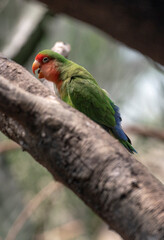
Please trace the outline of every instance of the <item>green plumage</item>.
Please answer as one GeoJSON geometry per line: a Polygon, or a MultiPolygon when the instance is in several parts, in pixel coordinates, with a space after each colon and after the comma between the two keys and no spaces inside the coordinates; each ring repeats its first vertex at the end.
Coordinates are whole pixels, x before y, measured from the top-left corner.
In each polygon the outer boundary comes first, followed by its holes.
{"type": "Polygon", "coordinates": [[[111,101],[107,94],[105,90],[101,89],[91,74],[84,68],[78,65],[73,62],[66,59],[62,56],[50,50],[45,50],[39,53],[43,54],[47,54],[52,59],[54,59],[58,66],[57,67],[60,73],[59,77],[63,82],[59,92],[61,99],[70,105],[86,115],[91,119],[100,125],[109,132],[123,144],[131,153],[136,152],[134,148],[131,145],[131,141],[123,131],[120,124],[121,123],[121,119],[118,107],[111,101]]]}

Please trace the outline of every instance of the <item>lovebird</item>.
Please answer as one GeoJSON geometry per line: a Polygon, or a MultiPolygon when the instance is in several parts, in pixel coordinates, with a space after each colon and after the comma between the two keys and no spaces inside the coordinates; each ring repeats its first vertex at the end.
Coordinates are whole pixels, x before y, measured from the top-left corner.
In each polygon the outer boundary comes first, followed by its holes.
{"type": "Polygon", "coordinates": [[[54,83],[59,93],[60,98],[65,102],[89,117],[91,119],[102,127],[110,134],[116,138],[131,154],[137,151],[132,147],[131,141],[127,135],[126,135],[121,126],[121,121],[122,121],[119,109],[109,97],[107,92],[100,87],[92,75],[83,67],[67,59],[63,56],[51,50],[46,49],[38,53],[33,63],[32,68],[34,75],[37,70],[38,78],[43,78],[54,83]]]}

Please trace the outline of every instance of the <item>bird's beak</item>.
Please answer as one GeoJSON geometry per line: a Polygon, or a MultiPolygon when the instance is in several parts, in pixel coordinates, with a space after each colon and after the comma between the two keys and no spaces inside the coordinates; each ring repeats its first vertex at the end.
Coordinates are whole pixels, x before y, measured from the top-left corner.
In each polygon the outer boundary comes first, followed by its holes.
{"type": "Polygon", "coordinates": [[[35,74],[35,71],[39,69],[40,68],[40,64],[36,59],[33,63],[32,68],[33,73],[35,74]]]}
{"type": "Polygon", "coordinates": [[[44,76],[40,69],[41,65],[40,64],[36,59],[33,63],[32,68],[33,73],[35,74],[36,70],[38,70],[37,74],[38,72],[38,78],[41,79],[39,78],[44,78],[44,76]]]}

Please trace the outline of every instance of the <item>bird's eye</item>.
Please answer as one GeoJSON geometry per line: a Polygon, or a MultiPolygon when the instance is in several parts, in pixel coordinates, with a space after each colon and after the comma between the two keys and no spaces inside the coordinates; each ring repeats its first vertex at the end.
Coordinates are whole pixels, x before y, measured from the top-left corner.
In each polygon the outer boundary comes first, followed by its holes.
{"type": "Polygon", "coordinates": [[[42,61],[44,62],[42,63],[45,63],[49,61],[49,58],[48,57],[44,57],[42,61]]]}

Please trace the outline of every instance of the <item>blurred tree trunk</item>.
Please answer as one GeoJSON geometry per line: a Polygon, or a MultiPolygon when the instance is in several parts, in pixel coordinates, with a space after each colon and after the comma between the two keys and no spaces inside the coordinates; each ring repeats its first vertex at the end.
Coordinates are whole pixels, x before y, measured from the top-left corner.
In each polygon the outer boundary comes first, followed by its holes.
{"type": "Polygon", "coordinates": [[[164,16],[164,0],[132,0],[134,1],[126,0],[93,0],[72,0],[71,2],[67,0],[40,0],[48,5],[50,9],[54,11],[54,13],[64,13],[81,20],[89,23],[99,28],[118,40],[126,44],[130,47],[134,48],[144,54],[150,57],[154,60],[164,65],[164,16]]]}

